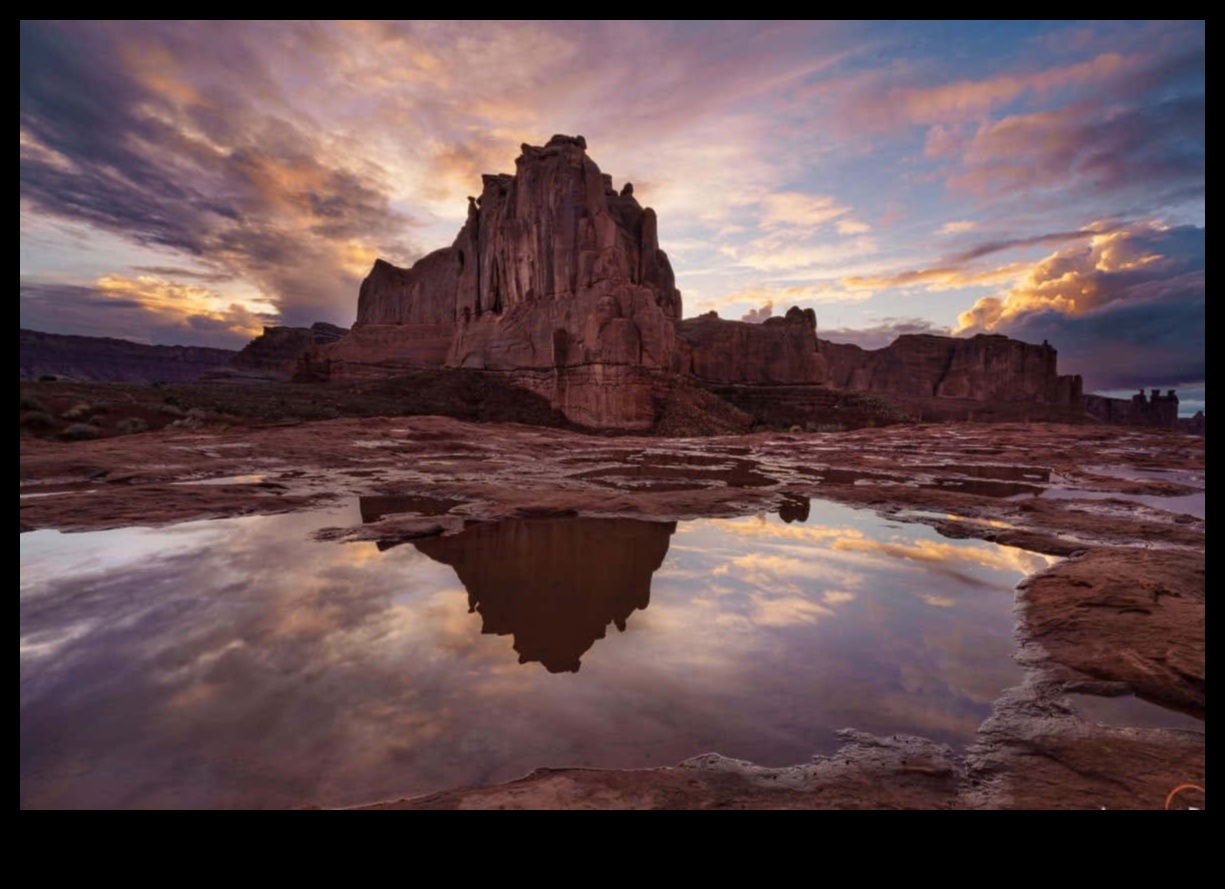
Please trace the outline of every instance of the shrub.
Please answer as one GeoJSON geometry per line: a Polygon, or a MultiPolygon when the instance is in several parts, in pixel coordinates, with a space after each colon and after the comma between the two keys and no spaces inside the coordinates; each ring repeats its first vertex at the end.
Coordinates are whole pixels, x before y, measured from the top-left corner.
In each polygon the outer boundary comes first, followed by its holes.
{"type": "Polygon", "coordinates": [[[55,423],[54,417],[50,414],[44,411],[32,411],[20,420],[23,426],[37,430],[45,430],[54,427],[55,423]]]}
{"type": "Polygon", "coordinates": [[[61,414],[61,418],[67,420],[79,420],[83,419],[93,412],[92,406],[87,403],[78,403],[61,414]]]}
{"type": "Polygon", "coordinates": [[[46,412],[47,408],[39,399],[33,396],[21,396],[20,403],[20,409],[23,410],[46,412]]]}
{"type": "Polygon", "coordinates": [[[65,440],[77,441],[97,438],[101,431],[95,426],[84,423],[74,423],[67,427],[60,435],[65,440]]]}
{"type": "Polygon", "coordinates": [[[48,374],[43,374],[38,377],[38,382],[54,382],[58,381],[58,377],[54,375],[48,374]]]}
{"type": "Polygon", "coordinates": [[[158,406],[159,412],[168,415],[178,417],[184,416],[184,411],[179,407],[173,404],[167,403],[158,406]]]}
{"type": "Polygon", "coordinates": [[[169,424],[168,428],[181,429],[187,429],[192,430],[201,428],[204,424],[198,417],[186,417],[185,418],[173,421],[169,424]]]}
{"type": "Polygon", "coordinates": [[[121,434],[134,434],[144,432],[148,430],[148,424],[143,418],[137,417],[127,417],[118,421],[116,427],[121,434]]]}

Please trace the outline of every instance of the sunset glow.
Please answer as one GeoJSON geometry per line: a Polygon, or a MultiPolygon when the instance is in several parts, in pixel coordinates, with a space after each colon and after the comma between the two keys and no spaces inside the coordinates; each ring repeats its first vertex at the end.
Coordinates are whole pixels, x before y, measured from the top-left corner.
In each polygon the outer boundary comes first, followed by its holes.
{"type": "Polygon", "coordinates": [[[267,324],[353,323],[359,282],[377,256],[403,266],[453,240],[483,173],[511,172],[521,143],[542,144],[554,133],[584,134],[593,160],[659,214],[659,240],[672,261],[687,314],[758,319],[796,305],[815,309],[822,338],[878,347],[900,333],[1001,333],[1058,348],[1061,372],[1085,374],[1085,391],[1154,386],[1203,390],[1204,373],[1205,181],[1205,27],[1203,23],[325,23],[28,22],[21,25],[21,326],[40,330],[238,348],[267,324]]]}

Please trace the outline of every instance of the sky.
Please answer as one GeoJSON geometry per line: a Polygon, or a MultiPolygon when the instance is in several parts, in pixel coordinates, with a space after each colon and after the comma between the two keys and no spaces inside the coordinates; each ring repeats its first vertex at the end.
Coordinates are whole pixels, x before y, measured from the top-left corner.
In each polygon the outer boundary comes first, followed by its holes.
{"type": "Polygon", "coordinates": [[[659,240],[671,259],[688,317],[714,310],[722,317],[760,321],[793,305],[815,309],[820,337],[877,349],[901,333],[1004,334],[1057,347],[1061,372],[1084,374],[1086,392],[1178,387],[1185,407],[1204,398],[1205,150],[1205,27],[1203,22],[539,23],[453,22],[22,22],[20,39],[21,325],[45,331],[238,348],[268,324],[353,323],[359,284],[377,256],[405,266],[454,239],[483,173],[512,172],[522,142],[541,146],[555,133],[586,136],[590,158],[659,214],[659,240]]]}

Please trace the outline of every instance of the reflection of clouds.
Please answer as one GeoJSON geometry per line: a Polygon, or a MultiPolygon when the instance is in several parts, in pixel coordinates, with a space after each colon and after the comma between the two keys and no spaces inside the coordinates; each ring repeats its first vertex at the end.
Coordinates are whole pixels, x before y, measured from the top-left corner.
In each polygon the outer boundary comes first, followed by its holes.
{"type": "Polygon", "coordinates": [[[833,612],[828,608],[801,596],[770,596],[756,595],[752,597],[754,606],[752,617],[753,622],[761,626],[774,627],[786,626],[797,623],[815,623],[819,618],[832,616],[833,612]]]}
{"type": "Polygon", "coordinates": [[[1049,566],[1055,558],[1009,547],[993,546],[978,546],[939,541],[921,540],[910,543],[861,539],[839,539],[830,544],[834,549],[878,553],[897,559],[928,563],[966,563],[1008,573],[1019,574],[1023,577],[1049,566]]]}
{"type": "MultiPolygon", "coordinates": [[[[22,799],[44,805],[281,805],[308,801],[342,803],[504,779],[544,764],[651,765],[711,749],[777,764],[803,760],[835,729],[851,725],[875,732],[918,731],[943,740],[966,740],[1000,690],[1013,682],[1011,595],[918,569],[941,562],[911,562],[872,547],[874,534],[895,533],[891,545],[921,548],[932,529],[915,524],[899,535],[872,513],[843,509],[848,521],[814,529],[786,525],[777,519],[692,522],[677,527],[686,547],[673,547],[652,582],[650,606],[586,657],[580,674],[551,674],[519,665],[509,636],[484,635],[454,572],[407,546],[381,553],[371,544],[315,543],[311,532],[336,520],[317,513],[202,522],[134,535],[129,531],[23,538],[22,799]],[[107,569],[91,556],[60,561],[64,555],[103,552],[134,539],[144,547],[142,558],[112,559],[107,569]],[[36,656],[40,640],[56,640],[55,658],[36,656]]],[[[947,546],[996,552],[996,567],[1019,559],[988,544],[951,543],[947,546]]]]}

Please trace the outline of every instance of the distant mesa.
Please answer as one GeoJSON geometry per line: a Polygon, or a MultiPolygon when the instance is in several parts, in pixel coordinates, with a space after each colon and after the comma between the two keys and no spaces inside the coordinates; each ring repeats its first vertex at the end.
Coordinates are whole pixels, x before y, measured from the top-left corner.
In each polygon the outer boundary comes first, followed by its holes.
{"type": "Polygon", "coordinates": [[[539,662],[551,673],[579,671],[581,658],[596,641],[604,638],[610,625],[624,632],[632,612],[649,607],[652,576],[662,563],[677,523],[608,519],[571,518],[512,520],[476,525],[456,535],[415,540],[412,545],[434,560],[453,567],[468,593],[470,610],[480,613],[483,634],[512,635],[520,663],[539,662]]]}
{"type": "Polygon", "coordinates": [[[224,370],[207,375],[202,381],[209,382],[266,382],[289,381],[297,374],[300,357],[316,347],[326,346],[337,342],[348,333],[349,329],[324,322],[317,322],[310,327],[265,326],[261,335],[250,341],[232,360],[224,370]]]}
{"type": "Polygon", "coordinates": [[[190,346],[166,346],[142,344],[116,338],[54,334],[20,328],[19,360],[21,380],[36,380],[44,376],[83,381],[138,383],[193,383],[211,371],[225,368],[237,354],[232,350],[190,346]]]}

